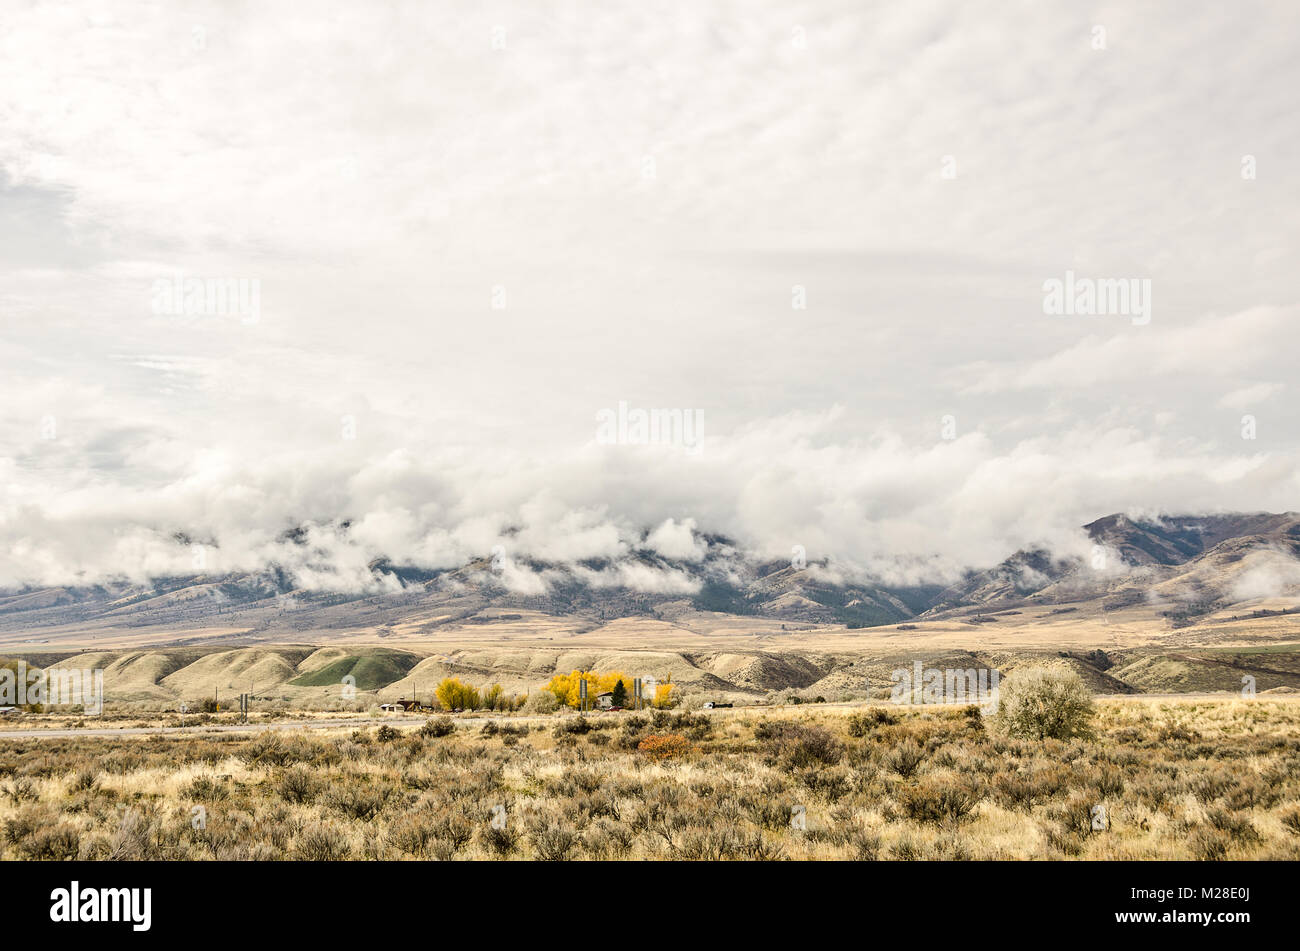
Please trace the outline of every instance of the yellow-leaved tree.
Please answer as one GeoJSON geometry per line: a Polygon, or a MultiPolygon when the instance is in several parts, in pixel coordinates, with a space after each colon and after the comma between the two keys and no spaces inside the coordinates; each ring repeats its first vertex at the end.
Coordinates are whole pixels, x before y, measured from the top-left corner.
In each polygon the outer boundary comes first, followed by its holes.
{"type": "Polygon", "coordinates": [[[580,681],[585,678],[588,683],[588,703],[593,704],[598,693],[612,692],[619,681],[623,681],[626,690],[634,682],[623,671],[603,672],[575,670],[570,673],[555,675],[545,688],[555,695],[559,702],[576,709],[580,704],[580,681]]]}
{"type": "Polygon", "coordinates": [[[667,681],[655,686],[654,693],[654,701],[655,709],[667,709],[677,703],[672,694],[672,681],[667,681]]]}
{"type": "Polygon", "coordinates": [[[456,676],[442,680],[434,692],[441,706],[447,710],[461,709],[472,710],[482,706],[482,698],[477,688],[463,683],[456,676]]]}

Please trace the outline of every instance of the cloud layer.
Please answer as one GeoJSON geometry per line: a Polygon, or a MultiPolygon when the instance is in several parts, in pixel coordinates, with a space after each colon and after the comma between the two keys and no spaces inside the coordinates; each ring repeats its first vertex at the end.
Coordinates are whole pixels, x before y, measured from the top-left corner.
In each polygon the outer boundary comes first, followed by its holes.
{"type": "MultiPolygon", "coordinates": [[[[320,4],[308,18],[290,3],[28,7],[7,19],[0,54],[0,586],[188,573],[201,543],[207,571],[287,564],[308,587],[362,586],[374,557],[443,568],[492,553],[572,564],[650,550],[688,566],[700,562],[706,532],[772,558],[792,549],[889,581],[943,577],[1038,542],[1074,551],[1081,523],[1111,511],[1297,510],[1300,418],[1286,406],[1300,328],[1294,259],[1300,137],[1287,90],[1300,79],[1295,10],[1282,2],[1194,12],[1181,5],[1022,3],[990,11],[947,1],[870,8],[819,0],[799,5],[574,3],[320,4]],[[1065,273],[1152,281],[1153,319],[1044,316],[1042,284],[1065,273]],[[669,445],[607,445],[595,439],[598,414],[620,405],[701,412],[705,434],[698,454],[669,445]],[[258,281],[259,314],[158,312],[155,285],[180,276],[258,281]],[[309,546],[281,541],[286,529],[306,525],[309,546]]],[[[623,566],[589,580],[651,589],[690,581],[623,566]]]]}

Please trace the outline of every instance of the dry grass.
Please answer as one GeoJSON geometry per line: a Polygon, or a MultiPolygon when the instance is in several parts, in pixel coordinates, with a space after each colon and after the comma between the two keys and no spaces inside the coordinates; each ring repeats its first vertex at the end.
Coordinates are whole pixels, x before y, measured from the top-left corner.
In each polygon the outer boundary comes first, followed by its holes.
{"type": "Polygon", "coordinates": [[[0,743],[0,854],[10,859],[550,859],[662,858],[681,859],[1173,859],[1300,858],[1300,702],[1261,700],[1102,701],[1096,740],[1025,742],[991,736],[980,718],[953,708],[806,710],[713,717],[671,714],[614,716],[584,721],[463,723],[456,729],[399,730],[375,725],[337,735],[282,733],[240,736],[11,740],[0,743]]]}

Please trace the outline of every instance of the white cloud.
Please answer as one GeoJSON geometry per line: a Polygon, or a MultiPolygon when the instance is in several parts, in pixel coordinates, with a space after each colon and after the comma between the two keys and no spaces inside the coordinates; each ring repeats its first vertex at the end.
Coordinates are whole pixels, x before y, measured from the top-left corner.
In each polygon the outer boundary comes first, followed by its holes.
{"type": "Polygon", "coordinates": [[[696,520],[688,518],[679,523],[674,518],[669,518],[649,533],[644,543],[644,547],[670,560],[693,562],[701,562],[707,551],[707,544],[702,538],[696,537],[696,520]]]}
{"type": "MultiPolygon", "coordinates": [[[[1225,316],[1209,316],[1190,325],[1163,329],[1157,326],[1136,327],[1105,337],[1092,334],[1066,349],[1044,359],[1008,367],[980,368],[980,378],[967,388],[972,394],[1040,388],[1099,387],[1112,382],[1189,373],[1199,377],[1234,375],[1278,354],[1278,347],[1300,342],[1300,309],[1261,307],[1225,316]]],[[[1052,317],[1047,320],[1078,320],[1091,330],[1104,318],[1088,317],[1070,318],[1052,317]]]]}
{"type": "Polygon", "coordinates": [[[1236,389],[1224,395],[1219,401],[1219,405],[1230,409],[1244,410],[1269,400],[1282,392],[1285,388],[1284,384],[1273,382],[1261,382],[1236,389]]]}
{"type": "Polygon", "coordinates": [[[1235,582],[1232,593],[1234,601],[1241,601],[1272,598],[1300,592],[1300,562],[1285,551],[1265,550],[1248,553],[1245,557],[1243,569],[1235,582]]]}

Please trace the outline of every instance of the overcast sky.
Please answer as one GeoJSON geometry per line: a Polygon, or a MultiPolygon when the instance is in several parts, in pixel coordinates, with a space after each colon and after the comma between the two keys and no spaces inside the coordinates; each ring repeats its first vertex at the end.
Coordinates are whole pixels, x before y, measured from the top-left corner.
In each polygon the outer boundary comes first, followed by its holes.
{"type": "Polygon", "coordinates": [[[84,3],[40,5],[1,0],[0,104],[0,586],[187,572],[194,556],[174,533],[211,542],[210,570],[293,560],[274,538],[289,525],[314,524],[331,566],[321,585],[353,585],[375,555],[440,567],[487,555],[494,545],[553,560],[619,555],[640,544],[690,557],[692,525],[772,556],[805,550],[895,580],[990,564],[1023,544],[1079,545],[1078,525],[1113,511],[1299,510],[1297,383],[1300,12],[1293,3],[718,3],[84,3]],[[1150,315],[1045,315],[1044,282],[1076,278],[1150,281],[1150,315]],[[703,430],[692,446],[611,444],[598,436],[597,415],[620,406],[697,411],[703,430]],[[258,293],[256,310],[191,313],[159,303],[159,281],[236,278],[258,293]]]}

